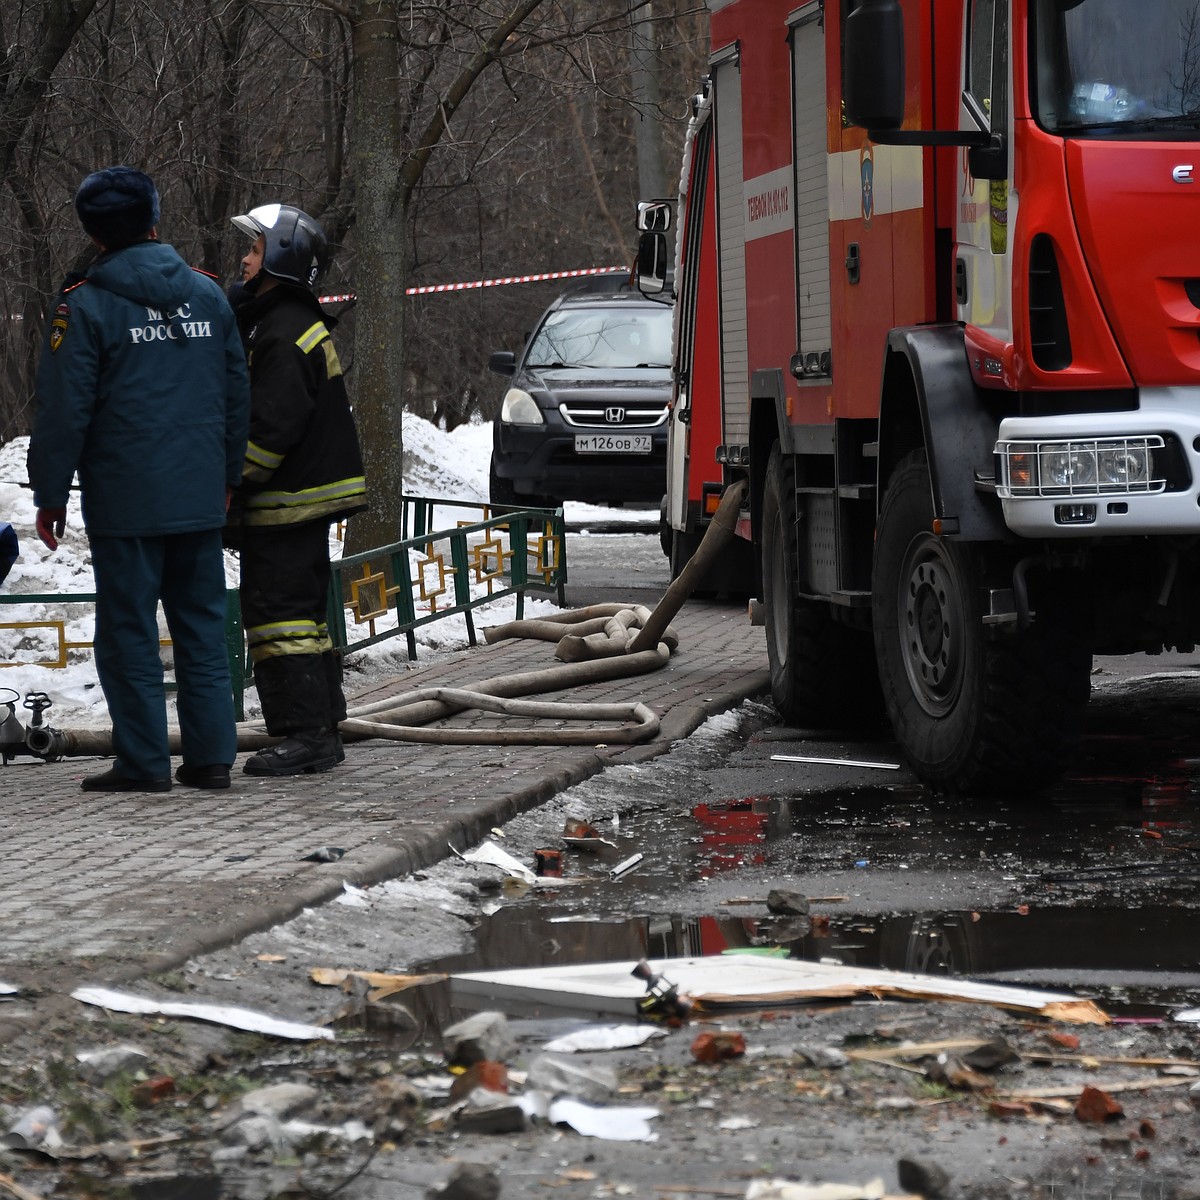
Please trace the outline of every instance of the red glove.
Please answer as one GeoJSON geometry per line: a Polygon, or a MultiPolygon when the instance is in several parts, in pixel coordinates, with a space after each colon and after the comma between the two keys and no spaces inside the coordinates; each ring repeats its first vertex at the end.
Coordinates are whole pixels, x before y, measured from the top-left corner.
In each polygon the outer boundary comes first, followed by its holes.
{"type": "Polygon", "coordinates": [[[38,508],[35,527],[40,540],[52,551],[58,548],[58,538],[62,537],[65,530],[66,508],[38,508]]]}

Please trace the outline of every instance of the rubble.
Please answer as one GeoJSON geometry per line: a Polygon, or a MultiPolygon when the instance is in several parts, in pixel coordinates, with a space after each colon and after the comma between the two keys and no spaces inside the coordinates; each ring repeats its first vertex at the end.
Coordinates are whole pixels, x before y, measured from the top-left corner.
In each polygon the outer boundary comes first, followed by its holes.
{"type": "Polygon", "coordinates": [[[549,1054],[541,1054],[530,1064],[526,1082],[528,1088],[541,1091],[553,1096],[567,1095],[592,1104],[604,1104],[616,1094],[619,1084],[616,1073],[612,1068],[598,1064],[580,1065],[572,1060],[549,1054]]]}
{"type": "Polygon", "coordinates": [[[445,1029],[442,1034],[443,1051],[449,1065],[465,1067],[483,1060],[505,1062],[516,1052],[516,1044],[509,1030],[507,1019],[503,1013],[483,1010],[445,1029]]]}
{"type": "Polygon", "coordinates": [[[465,1163],[457,1167],[445,1184],[438,1188],[430,1189],[427,1193],[429,1200],[497,1200],[501,1193],[501,1182],[494,1172],[485,1166],[477,1164],[465,1163]]]}

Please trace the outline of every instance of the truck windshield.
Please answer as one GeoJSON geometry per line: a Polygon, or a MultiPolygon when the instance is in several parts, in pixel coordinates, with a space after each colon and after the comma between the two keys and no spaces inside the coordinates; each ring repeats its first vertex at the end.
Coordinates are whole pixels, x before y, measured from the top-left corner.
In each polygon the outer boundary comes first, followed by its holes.
{"type": "Polygon", "coordinates": [[[1035,116],[1045,129],[1070,135],[1115,136],[1127,135],[1175,137],[1194,134],[1200,126],[1200,0],[1139,0],[1135,7],[1129,0],[1035,0],[1036,16],[1033,71],[1035,116]]]}

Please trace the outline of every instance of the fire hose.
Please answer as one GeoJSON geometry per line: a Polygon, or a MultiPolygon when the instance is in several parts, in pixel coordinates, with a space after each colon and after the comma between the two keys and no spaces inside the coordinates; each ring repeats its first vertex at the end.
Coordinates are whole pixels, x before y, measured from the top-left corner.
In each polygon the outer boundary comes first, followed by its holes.
{"type": "MultiPolygon", "coordinates": [[[[741,481],[726,490],[698,548],[653,611],[641,606],[604,604],[530,620],[517,621],[483,630],[487,643],[518,637],[556,642],[556,666],[492,677],[469,688],[431,687],[349,708],[338,730],[348,742],[373,738],[437,744],[556,745],[635,744],[653,739],[660,729],[657,715],[640,701],[610,703],[562,702],[519,698],[649,673],[666,666],[679,641],[670,624],[720,551],[732,538],[747,485],[741,481]],[[514,717],[595,722],[616,721],[622,724],[573,730],[524,728],[476,729],[429,727],[430,722],[473,709],[514,717]]],[[[25,706],[34,710],[30,725],[21,731],[13,702],[7,702],[10,714],[0,721],[0,748],[5,760],[21,751],[47,761],[76,756],[111,756],[111,730],[56,730],[40,720],[50,700],[40,693],[27,696],[25,706]]],[[[277,743],[260,720],[237,725],[237,750],[252,751],[277,743]]],[[[170,752],[182,753],[179,728],[169,729],[170,752]]]]}

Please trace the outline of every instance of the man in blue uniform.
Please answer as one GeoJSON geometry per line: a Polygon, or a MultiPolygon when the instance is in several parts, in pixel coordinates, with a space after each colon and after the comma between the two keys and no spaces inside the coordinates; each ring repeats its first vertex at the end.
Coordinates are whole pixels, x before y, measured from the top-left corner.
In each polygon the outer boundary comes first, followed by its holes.
{"type": "Polygon", "coordinates": [[[241,558],[241,607],[266,729],[283,740],[251,756],[243,766],[247,774],[277,776],[325,771],[345,758],[337,726],[346,715],[340,664],[327,629],[330,523],[366,508],[364,468],[340,364],[331,336],[334,319],[324,314],[312,289],[327,261],[327,241],[321,225],[304,211],[274,202],[232,219],[254,242],[242,261],[242,290],[235,307],[249,365],[252,397],[251,424],[241,485],[230,516],[241,558]]]}
{"type": "Polygon", "coordinates": [[[225,585],[221,538],[230,491],[240,480],[249,420],[248,375],[235,319],[221,288],[211,277],[189,268],[173,248],[158,241],[159,198],[151,178],[137,170],[119,165],[88,175],[74,200],[80,222],[100,251],[81,282],[66,288],[57,299],[37,377],[38,409],[27,460],[37,506],[36,533],[52,551],[63,533],[71,481],[78,470],[96,589],[95,661],[112,722],[114,763],[109,771],[83,779],[84,791],[168,791],[173,786],[156,607],[161,598],[173,645],[183,762],[175,776],[185,786],[227,788],[236,749],[236,730],[225,641],[225,585]]]}
{"type": "Polygon", "coordinates": [[[6,579],[11,568],[19,556],[19,544],[15,532],[10,524],[6,522],[0,522],[0,584],[6,579]]]}

